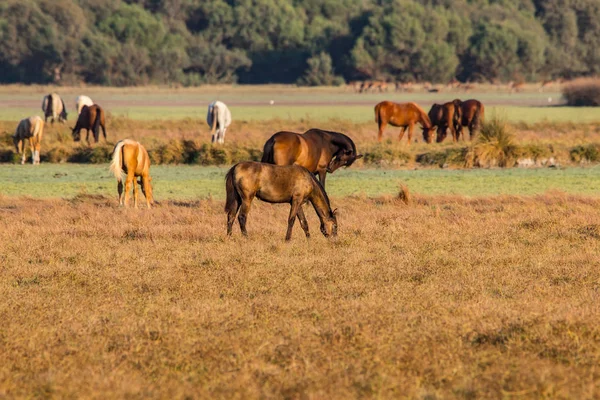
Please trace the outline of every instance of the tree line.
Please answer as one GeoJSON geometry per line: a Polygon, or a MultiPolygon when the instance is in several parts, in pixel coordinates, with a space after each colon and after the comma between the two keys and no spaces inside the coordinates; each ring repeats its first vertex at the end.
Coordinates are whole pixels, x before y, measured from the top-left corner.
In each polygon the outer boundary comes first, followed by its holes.
{"type": "Polygon", "coordinates": [[[295,83],[307,85],[330,85],[352,80],[423,81],[443,83],[455,78],[461,81],[488,82],[527,81],[597,75],[600,71],[600,4],[597,0],[3,0],[0,6],[0,82],[116,85],[170,84],[195,85],[210,83],[295,83]]]}

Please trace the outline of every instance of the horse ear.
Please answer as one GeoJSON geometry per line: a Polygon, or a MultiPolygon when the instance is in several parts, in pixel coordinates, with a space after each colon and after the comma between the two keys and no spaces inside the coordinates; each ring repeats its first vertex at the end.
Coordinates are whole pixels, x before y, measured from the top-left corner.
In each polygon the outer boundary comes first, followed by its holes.
{"type": "Polygon", "coordinates": [[[332,215],[336,216],[337,215],[337,211],[338,209],[337,208],[332,211],[332,215]]]}
{"type": "Polygon", "coordinates": [[[357,155],[355,159],[359,159],[363,157],[363,154],[358,154],[360,155],[357,155]]]}

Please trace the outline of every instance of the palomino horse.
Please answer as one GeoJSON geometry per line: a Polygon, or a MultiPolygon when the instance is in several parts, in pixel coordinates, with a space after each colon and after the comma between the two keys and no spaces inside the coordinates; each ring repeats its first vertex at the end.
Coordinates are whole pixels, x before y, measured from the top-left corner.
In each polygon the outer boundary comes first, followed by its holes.
{"type": "Polygon", "coordinates": [[[400,141],[408,127],[408,144],[410,144],[413,134],[414,125],[419,122],[424,129],[431,129],[432,127],[430,119],[423,109],[414,103],[395,103],[388,101],[379,102],[375,107],[375,121],[378,125],[379,129],[378,136],[378,141],[382,142],[383,132],[388,123],[393,126],[402,127],[399,136],[400,141]]]}
{"type": "Polygon", "coordinates": [[[77,110],[78,115],[80,114],[83,107],[86,106],[92,106],[94,103],[90,97],[83,95],[81,95],[76,98],[75,102],[75,106],[77,110]]]}
{"type": "Polygon", "coordinates": [[[44,118],[45,123],[50,116],[52,125],[56,120],[61,123],[67,120],[67,111],[64,102],[59,95],[55,93],[47,94],[43,99],[42,106],[42,110],[44,113],[45,120],[44,118]]]}
{"type": "Polygon", "coordinates": [[[40,163],[40,151],[42,136],[43,136],[44,122],[39,116],[31,116],[33,117],[26,118],[20,121],[18,125],[15,133],[13,136],[13,140],[17,153],[22,153],[22,159],[21,164],[24,164],[26,160],[26,155],[25,140],[28,139],[29,141],[32,154],[32,162],[34,165],[40,163]],[[21,148],[19,147],[19,143],[22,143],[21,148]]]}
{"type": "Polygon", "coordinates": [[[255,162],[241,162],[232,167],[226,175],[226,190],[227,234],[232,235],[232,227],[239,210],[238,220],[243,235],[247,236],[246,221],[252,201],[256,197],[261,200],[270,203],[290,203],[291,207],[288,219],[288,227],[286,235],[286,241],[291,239],[293,225],[297,216],[307,237],[310,237],[307,221],[302,209],[302,204],[309,201],[313,206],[321,222],[321,231],[325,237],[337,236],[337,225],[336,212],[331,210],[329,199],[325,191],[314,175],[304,168],[296,165],[288,166],[279,166],[255,162]]]}
{"type": "Polygon", "coordinates": [[[265,143],[261,162],[279,165],[299,165],[304,167],[314,174],[318,174],[322,185],[325,186],[326,172],[332,173],[337,169],[343,166],[349,167],[356,160],[361,158],[362,154],[357,155],[355,143],[347,136],[341,133],[315,129],[311,129],[302,134],[284,131],[277,132],[265,143]]]}
{"type": "MultiPolygon", "coordinates": [[[[428,114],[434,130],[437,126],[437,141],[438,143],[444,140],[447,135],[447,130],[449,129],[452,135],[453,141],[457,142],[457,126],[459,123],[459,115],[457,111],[457,108],[454,102],[449,102],[442,105],[437,104],[433,104],[428,114]]],[[[433,134],[429,129],[425,128],[423,132],[424,139],[430,144],[433,140],[433,134]]]]}
{"type": "Polygon", "coordinates": [[[214,101],[208,105],[207,120],[207,124],[211,127],[212,143],[216,143],[223,144],[224,142],[226,131],[232,121],[231,113],[227,106],[222,101],[214,101]]]}
{"type": "Polygon", "coordinates": [[[98,105],[95,104],[91,106],[84,105],[78,117],[77,123],[73,129],[72,127],[72,136],[75,142],[81,141],[81,137],[80,133],[81,129],[86,129],[86,140],[90,145],[89,136],[89,132],[91,129],[96,143],[99,141],[99,128],[102,127],[103,134],[106,142],[105,117],[104,110],[98,105]]]}
{"type": "MultiPolygon", "coordinates": [[[[457,125],[457,141],[463,133],[463,126],[468,126],[470,139],[472,140],[479,129],[484,120],[485,109],[483,105],[480,101],[473,99],[467,100],[463,102],[456,98],[453,102],[457,109],[459,123],[457,125]]],[[[465,138],[463,134],[463,141],[465,138]]]]}
{"type": "Polygon", "coordinates": [[[134,207],[138,209],[138,189],[135,180],[136,177],[140,177],[139,183],[146,200],[148,209],[154,202],[152,193],[151,178],[149,173],[150,165],[150,160],[147,151],[139,142],[129,139],[125,139],[118,142],[115,146],[112,156],[112,161],[110,165],[110,170],[116,178],[118,182],[119,205],[128,205],[131,187],[133,184],[134,198],[134,207]],[[125,193],[123,196],[123,180],[125,177],[125,193]]]}

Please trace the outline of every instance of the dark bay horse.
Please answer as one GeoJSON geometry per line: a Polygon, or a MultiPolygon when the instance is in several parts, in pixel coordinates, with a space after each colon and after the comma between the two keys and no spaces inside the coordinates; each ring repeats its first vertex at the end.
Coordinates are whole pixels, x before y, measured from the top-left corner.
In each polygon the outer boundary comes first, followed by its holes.
{"type": "Polygon", "coordinates": [[[378,136],[378,141],[382,142],[383,132],[388,123],[393,126],[402,127],[399,136],[400,141],[408,127],[408,144],[410,145],[413,133],[414,125],[419,122],[424,129],[431,129],[432,127],[430,119],[423,109],[414,103],[395,103],[388,101],[379,102],[375,107],[375,121],[378,125],[379,129],[378,136]]]}
{"type": "Polygon", "coordinates": [[[285,240],[290,240],[296,215],[307,237],[309,237],[309,230],[307,221],[302,209],[302,204],[308,201],[312,204],[321,222],[321,231],[325,237],[337,236],[337,222],[335,210],[331,210],[329,199],[325,191],[314,175],[305,168],[297,165],[281,166],[255,162],[242,162],[233,166],[226,175],[226,190],[227,234],[232,235],[232,227],[239,210],[238,220],[243,235],[247,236],[246,221],[252,201],[256,197],[261,200],[270,203],[290,203],[291,207],[288,219],[288,227],[285,240]]]}
{"type": "Polygon", "coordinates": [[[131,188],[133,184],[134,198],[134,207],[138,208],[138,189],[135,180],[136,177],[140,177],[140,185],[146,200],[148,209],[154,203],[152,191],[151,179],[149,171],[150,167],[150,160],[147,152],[143,145],[136,141],[129,139],[125,139],[120,141],[115,145],[112,156],[112,161],[110,165],[110,170],[116,178],[118,182],[119,205],[128,205],[131,188]],[[125,179],[125,192],[123,195],[123,179],[125,179]]]}
{"type": "MultiPolygon", "coordinates": [[[[437,128],[437,143],[441,142],[446,138],[448,129],[450,130],[454,142],[458,141],[457,133],[457,129],[459,122],[459,114],[455,102],[448,102],[441,105],[439,104],[433,104],[428,114],[433,128],[437,128]]],[[[430,144],[433,140],[433,135],[430,129],[424,128],[423,133],[424,139],[430,144]]]]}
{"type": "Polygon", "coordinates": [[[475,99],[471,99],[464,101],[457,99],[452,102],[457,106],[458,118],[459,122],[457,126],[457,138],[458,140],[463,132],[463,126],[468,126],[470,139],[472,140],[484,121],[485,108],[481,102],[475,99]]]}
{"type": "Polygon", "coordinates": [[[89,145],[89,132],[91,129],[96,143],[99,141],[99,128],[101,127],[106,142],[105,117],[105,112],[99,105],[95,104],[90,106],[84,105],[78,117],[76,125],[72,130],[73,139],[77,142],[81,140],[81,136],[80,133],[81,129],[86,129],[86,140],[89,145]]]}
{"type": "Polygon", "coordinates": [[[315,129],[311,129],[302,134],[284,131],[275,133],[264,145],[262,162],[277,165],[299,165],[318,175],[322,185],[325,186],[326,172],[332,173],[337,169],[343,166],[347,167],[353,164],[355,160],[360,159],[363,155],[357,154],[354,142],[347,136],[341,133],[315,129]]]}

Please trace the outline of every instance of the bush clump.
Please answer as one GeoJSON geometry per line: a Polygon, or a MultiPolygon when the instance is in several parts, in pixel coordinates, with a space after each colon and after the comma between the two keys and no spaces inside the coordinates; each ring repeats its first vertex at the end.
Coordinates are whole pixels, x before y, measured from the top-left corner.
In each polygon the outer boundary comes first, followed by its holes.
{"type": "Polygon", "coordinates": [[[506,120],[497,116],[494,116],[483,123],[474,148],[475,164],[484,167],[498,166],[503,167],[511,167],[517,157],[517,147],[514,143],[514,136],[510,130],[506,120]]]}
{"type": "Polygon", "coordinates": [[[580,145],[575,147],[570,150],[570,157],[573,162],[581,163],[590,162],[596,162],[600,160],[600,145],[596,144],[592,144],[588,145],[580,145]]]}
{"type": "Polygon", "coordinates": [[[567,102],[567,105],[572,106],[600,106],[600,78],[581,78],[572,81],[564,85],[562,89],[562,93],[567,102]]]}

